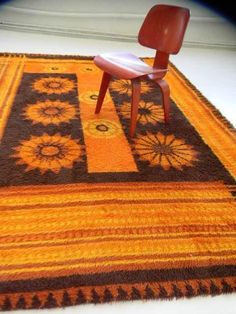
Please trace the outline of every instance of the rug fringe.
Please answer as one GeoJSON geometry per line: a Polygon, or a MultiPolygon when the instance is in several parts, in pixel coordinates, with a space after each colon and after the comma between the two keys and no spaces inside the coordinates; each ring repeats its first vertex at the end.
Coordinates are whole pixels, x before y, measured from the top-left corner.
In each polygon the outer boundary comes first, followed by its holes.
{"type": "Polygon", "coordinates": [[[229,278],[220,279],[198,280],[188,280],[180,282],[171,282],[153,283],[139,284],[110,286],[102,287],[98,286],[94,287],[88,287],[72,288],[59,291],[48,291],[48,293],[24,293],[12,295],[7,295],[0,305],[0,309],[3,311],[21,309],[40,309],[62,307],[90,303],[105,303],[115,301],[149,300],[152,299],[166,299],[170,300],[174,298],[189,298],[202,295],[208,295],[215,296],[215,295],[232,293],[236,291],[235,279],[229,278]]]}
{"type": "Polygon", "coordinates": [[[94,56],[87,56],[64,54],[66,55],[54,54],[49,54],[23,53],[16,53],[4,52],[0,52],[0,57],[20,57],[35,58],[54,59],[68,59],[87,60],[93,60],[94,58],[94,56]]]}

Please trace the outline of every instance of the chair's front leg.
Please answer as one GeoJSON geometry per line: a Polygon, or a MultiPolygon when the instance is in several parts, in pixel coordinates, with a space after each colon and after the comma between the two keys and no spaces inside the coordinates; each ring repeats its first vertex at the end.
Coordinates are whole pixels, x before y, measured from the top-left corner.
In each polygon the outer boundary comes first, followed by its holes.
{"type": "Polygon", "coordinates": [[[156,80],[156,82],[160,88],[161,89],[164,112],[164,115],[165,123],[169,123],[170,117],[170,91],[168,83],[164,80],[156,80]]]}
{"type": "Polygon", "coordinates": [[[98,97],[95,112],[95,114],[98,114],[100,111],[104,100],[109,83],[111,79],[111,75],[104,71],[101,83],[98,97]]]}
{"type": "Polygon", "coordinates": [[[133,79],[132,81],[131,79],[132,87],[132,94],[131,113],[131,119],[130,132],[130,136],[133,137],[135,133],[137,119],[139,102],[140,98],[140,92],[141,88],[140,79],[133,79]]]}

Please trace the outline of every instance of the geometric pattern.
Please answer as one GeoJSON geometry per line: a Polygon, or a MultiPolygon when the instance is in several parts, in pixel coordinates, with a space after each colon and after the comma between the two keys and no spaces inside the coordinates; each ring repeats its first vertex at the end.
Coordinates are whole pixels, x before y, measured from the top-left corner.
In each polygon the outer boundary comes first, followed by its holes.
{"type": "MultiPolygon", "coordinates": [[[[113,78],[99,115],[94,114],[102,72],[94,65],[92,58],[70,56],[30,55],[10,55],[0,55],[0,282],[0,306],[1,310],[63,307],[78,304],[143,299],[168,299],[235,292],[236,282],[236,210],[235,195],[236,189],[235,130],[221,115],[171,63],[167,77],[171,90],[171,122],[165,126],[160,90],[152,81],[143,80],[135,138],[129,137],[131,85],[129,81],[113,78]]],[[[145,59],[151,65],[152,59],[145,59]]]]}

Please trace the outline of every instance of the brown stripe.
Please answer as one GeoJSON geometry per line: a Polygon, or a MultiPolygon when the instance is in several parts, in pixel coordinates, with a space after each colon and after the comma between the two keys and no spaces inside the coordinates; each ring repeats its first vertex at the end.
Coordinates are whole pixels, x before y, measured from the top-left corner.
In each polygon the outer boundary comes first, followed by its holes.
{"type": "MultiPolygon", "coordinates": [[[[109,186],[105,187],[96,187],[89,189],[82,189],[78,188],[77,191],[63,189],[59,186],[55,186],[59,189],[52,191],[48,190],[44,191],[45,190],[33,191],[22,191],[19,187],[18,191],[13,192],[8,190],[4,191],[0,191],[0,196],[2,195],[6,197],[11,196],[15,196],[19,197],[27,195],[33,196],[42,194],[46,196],[49,195],[67,194],[69,195],[81,192],[86,193],[90,192],[93,193],[105,191],[108,192],[118,192],[137,191],[137,190],[145,192],[157,191],[171,191],[169,192],[175,191],[175,192],[180,190],[181,192],[186,191],[212,191],[217,192],[235,191],[236,187],[217,187],[211,186],[213,187],[204,186],[206,187],[187,187],[179,185],[178,187],[168,186],[170,187],[161,187],[157,186],[151,187],[129,187],[131,186],[123,187],[113,187],[113,188],[109,186]]],[[[133,181],[132,184],[133,186],[133,181]]]]}
{"type": "Polygon", "coordinates": [[[130,182],[96,183],[82,184],[84,183],[65,184],[60,184],[56,185],[57,189],[55,191],[55,185],[48,185],[44,186],[40,185],[14,186],[9,187],[1,188],[0,195],[2,191],[3,196],[6,193],[19,195],[19,193],[26,193],[30,192],[30,196],[33,192],[33,195],[43,192],[53,193],[57,193],[59,188],[59,194],[61,191],[73,192],[79,192],[82,190],[86,192],[94,191],[107,190],[108,187],[111,190],[124,190],[128,189],[132,190],[141,189],[152,189],[156,190],[157,188],[161,190],[172,189],[170,190],[183,189],[195,190],[208,189],[214,189],[218,188],[220,190],[227,188],[227,187],[236,188],[236,185],[227,185],[222,182],[224,181],[204,182],[166,182],[135,182],[130,182]]]}
{"type": "Polygon", "coordinates": [[[96,274],[78,275],[54,278],[53,279],[43,278],[30,280],[10,281],[1,282],[1,293],[10,293],[48,290],[48,286],[51,290],[60,289],[64,289],[77,286],[102,286],[112,284],[122,284],[133,283],[152,282],[175,281],[181,280],[202,279],[210,279],[222,277],[235,276],[236,274],[236,265],[216,265],[218,266],[200,267],[172,269],[139,270],[131,271],[119,271],[107,273],[96,274]]]}

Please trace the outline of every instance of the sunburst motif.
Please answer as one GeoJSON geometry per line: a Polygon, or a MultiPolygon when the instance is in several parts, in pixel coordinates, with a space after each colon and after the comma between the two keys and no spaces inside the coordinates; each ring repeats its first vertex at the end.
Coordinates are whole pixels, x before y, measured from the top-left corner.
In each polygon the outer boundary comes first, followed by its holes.
{"type": "Polygon", "coordinates": [[[82,146],[77,142],[79,141],[73,139],[69,136],[62,136],[58,134],[51,136],[47,134],[43,134],[42,136],[33,136],[28,140],[23,140],[20,145],[14,148],[15,152],[11,157],[17,158],[16,164],[21,165],[27,165],[25,172],[38,169],[42,175],[47,171],[51,171],[58,174],[62,168],[73,168],[73,163],[76,161],[81,161],[84,153],[82,146]]]}
{"type": "Polygon", "coordinates": [[[194,166],[194,162],[198,160],[197,157],[197,153],[191,145],[185,143],[184,139],[177,138],[173,135],[164,135],[160,132],[157,134],[153,134],[149,133],[145,136],[139,136],[135,141],[134,148],[134,152],[138,155],[140,160],[147,161],[149,162],[150,166],[161,166],[164,170],[168,170],[172,167],[179,170],[183,170],[183,166],[192,167],[194,166]]]}
{"type": "MultiPolygon", "coordinates": [[[[128,80],[114,80],[116,81],[112,81],[110,85],[111,90],[120,94],[126,94],[129,96],[131,96],[132,92],[132,86],[130,81],[128,80]]],[[[142,81],[141,84],[141,92],[144,93],[148,92],[152,89],[150,85],[146,81],[142,81]]]]}
{"type": "MultiPolygon", "coordinates": [[[[137,121],[144,125],[148,123],[150,123],[154,124],[157,122],[163,122],[164,120],[164,113],[162,107],[152,102],[139,101],[139,105],[138,112],[138,117],[137,121]]],[[[126,102],[124,102],[119,108],[121,115],[126,118],[130,118],[131,110],[131,104],[126,102]]]]}
{"type": "Polygon", "coordinates": [[[40,123],[41,123],[45,126],[51,124],[59,125],[60,123],[64,122],[68,122],[72,119],[76,117],[77,111],[77,107],[67,102],[55,101],[47,100],[43,102],[38,102],[34,104],[28,104],[26,108],[25,107],[24,112],[23,114],[26,119],[31,120],[33,124],[40,123]]]}
{"type": "Polygon", "coordinates": [[[70,79],[57,76],[49,76],[51,77],[46,77],[35,80],[32,85],[33,89],[40,93],[53,94],[58,94],[67,93],[71,91],[75,88],[75,82],[70,79]]]}
{"type": "Polygon", "coordinates": [[[110,138],[115,137],[121,134],[122,133],[122,129],[121,125],[113,121],[105,119],[95,119],[93,120],[89,120],[84,123],[83,128],[85,133],[90,136],[97,138],[110,138]]]}

